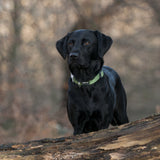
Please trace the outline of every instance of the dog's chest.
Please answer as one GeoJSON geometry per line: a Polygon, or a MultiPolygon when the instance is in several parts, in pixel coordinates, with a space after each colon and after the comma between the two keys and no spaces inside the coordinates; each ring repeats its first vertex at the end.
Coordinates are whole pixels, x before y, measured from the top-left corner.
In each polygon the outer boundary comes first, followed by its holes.
{"type": "Polygon", "coordinates": [[[101,87],[84,86],[84,87],[75,88],[73,87],[69,90],[69,94],[68,99],[70,104],[75,107],[79,110],[88,111],[88,112],[92,112],[101,108],[105,107],[107,104],[107,91],[105,86],[101,87]]]}

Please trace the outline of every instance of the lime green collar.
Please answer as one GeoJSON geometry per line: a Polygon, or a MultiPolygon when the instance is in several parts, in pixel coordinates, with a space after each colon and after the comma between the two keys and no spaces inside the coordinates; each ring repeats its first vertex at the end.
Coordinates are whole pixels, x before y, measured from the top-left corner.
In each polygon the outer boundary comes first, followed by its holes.
{"type": "Polygon", "coordinates": [[[104,73],[102,69],[93,79],[88,81],[89,82],[81,82],[77,81],[73,75],[71,73],[71,77],[72,81],[73,82],[79,86],[80,87],[83,85],[91,85],[95,83],[101,78],[104,76],[104,73]]]}

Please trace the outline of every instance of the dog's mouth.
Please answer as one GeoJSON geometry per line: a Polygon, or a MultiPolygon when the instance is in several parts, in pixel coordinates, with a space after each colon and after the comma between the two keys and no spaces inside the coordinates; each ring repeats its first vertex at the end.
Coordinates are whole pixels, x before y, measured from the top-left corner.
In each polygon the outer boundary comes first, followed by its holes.
{"type": "Polygon", "coordinates": [[[68,62],[70,67],[72,68],[83,69],[87,69],[89,67],[89,63],[86,62],[85,64],[84,62],[82,63],[79,59],[75,60],[69,59],[69,61],[68,62]]]}
{"type": "Polygon", "coordinates": [[[69,61],[69,66],[72,68],[83,69],[87,69],[89,67],[89,63],[82,63],[74,61],[70,62],[69,61]]]}
{"type": "Polygon", "coordinates": [[[70,63],[69,66],[71,68],[83,69],[87,69],[89,66],[90,65],[84,64],[74,63],[70,63]]]}

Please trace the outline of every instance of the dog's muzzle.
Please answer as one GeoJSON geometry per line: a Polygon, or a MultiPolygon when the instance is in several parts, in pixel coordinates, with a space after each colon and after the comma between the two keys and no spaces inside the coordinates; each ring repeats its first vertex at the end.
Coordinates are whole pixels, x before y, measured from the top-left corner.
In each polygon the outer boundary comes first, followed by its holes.
{"type": "Polygon", "coordinates": [[[79,55],[77,52],[73,52],[69,54],[69,57],[72,59],[77,59],[79,55]]]}

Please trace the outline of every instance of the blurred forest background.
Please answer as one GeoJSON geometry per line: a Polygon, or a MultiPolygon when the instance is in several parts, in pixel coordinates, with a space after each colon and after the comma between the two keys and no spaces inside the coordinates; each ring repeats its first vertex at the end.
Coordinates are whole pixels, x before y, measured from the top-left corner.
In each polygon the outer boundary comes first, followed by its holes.
{"type": "Polygon", "coordinates": [[[45,138],[50,138],[68,135],[72,135],[72,128],[68,120],[66,112],[66,99],[67,85],[69,74],[66,64],[58,53],[55,47],[55,42],[67,33],[80,28],[86,28],[100,31],[112,37],[114,42],[109,52],[104,56],[105,64],[115,69],[119,74],[126,89],[128,100],[128,113],[130,121],[142,118],[148,115],[155,113],[160,112],[160,5],[159,0],[98,0],[6,0],[0,0],[0,143],[15,142],[19,142],[36,139],[45,138]]]}

